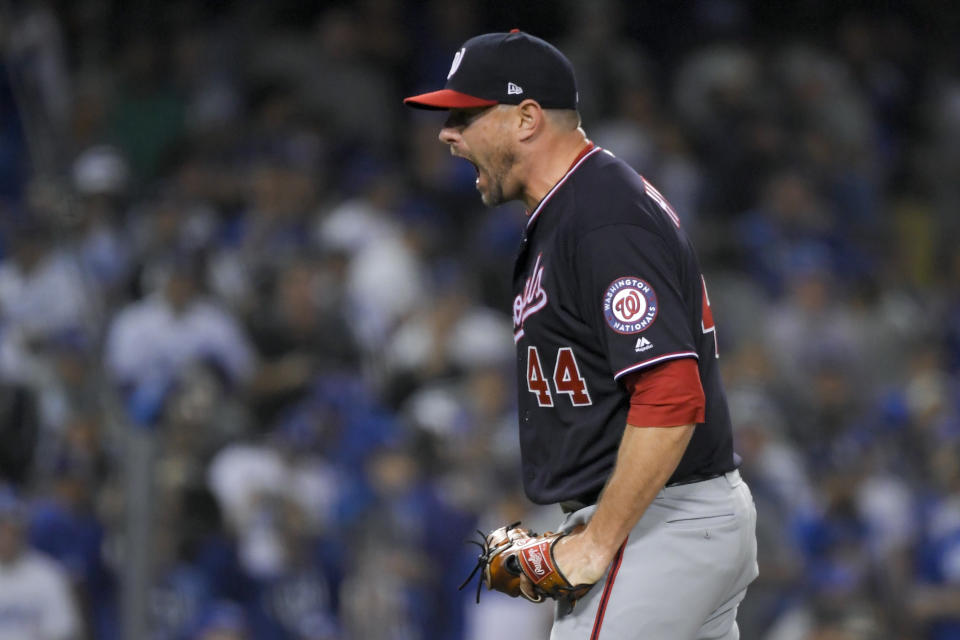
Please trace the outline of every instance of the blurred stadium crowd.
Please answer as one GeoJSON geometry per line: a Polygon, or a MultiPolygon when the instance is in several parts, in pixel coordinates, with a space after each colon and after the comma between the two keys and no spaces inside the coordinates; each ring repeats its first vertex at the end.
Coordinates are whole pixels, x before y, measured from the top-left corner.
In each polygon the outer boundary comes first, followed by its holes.
{"type": "Polygon", "coordinates": [[[149,639],[413,640],[545,637],[551,609],[456,589],[473,565],[473,533],[521,518],[542,531],[558,524],[559,511],[530,504],[519,488],[509,282],[524,211],[513,205],[485,211],[474,189],[473,168],[453,160],[435,138],[443,116],[403,109],[401,97],[437,86],[462,40],[481,32],[519,27],[559,44],[577,68],[585,130],[594,141],[629,161],[671,200],[698,246],[719,328],[720,350],[739,452],[757,503],[761,573],[740,611],[742,638],[765,640],[960,639],[960,55],[958,10],[947,3],[914,2],[877,7],[813,0],[792,5],[743,1],[530,3],[498,7],[465,0],[324,2],[75,2],[5,2],[0,27],[0,470],[0,638],[120,638],[124,566],[134,549],[122,517],[129,505],[126,443],[133,432],[155,441],[150,537],[149,639]]]}

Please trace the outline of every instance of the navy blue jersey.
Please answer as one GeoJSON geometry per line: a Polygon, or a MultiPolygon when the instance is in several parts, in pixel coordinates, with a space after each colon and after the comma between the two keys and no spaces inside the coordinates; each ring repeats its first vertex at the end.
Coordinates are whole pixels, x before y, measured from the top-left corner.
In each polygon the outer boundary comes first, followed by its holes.
{"type": "Polygon", "coordinates": [[[629,392],[624,385],[624,375],[677,358],[696,358],[706,402],[704,423],[699,423],[670,483],[722,473],[736,469],[729,414],[719,374],[716,339],[705,284],[692,246],[670,205],[649,182],[607,151],[595,147],[583,156],[530,214],[515,268],[513,315],[519,377],[520,438],[524,487],[530,500],[544,504],[576,499],[599,491],[612,473],[629,406],[629,392]]]}

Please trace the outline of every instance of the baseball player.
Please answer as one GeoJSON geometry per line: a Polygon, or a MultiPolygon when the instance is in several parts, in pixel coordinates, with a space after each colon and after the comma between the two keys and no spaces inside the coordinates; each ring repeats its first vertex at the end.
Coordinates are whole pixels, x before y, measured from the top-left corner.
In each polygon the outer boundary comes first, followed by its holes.
{"type": "Polygon", "coordinates": [[[473,37],[455,54],[444,89],[405,99],[411,107],[449,111],[439,136],[454,155],[470,161],[477,171],[476,187],[487,206],[520,199],[528,209],[526,228],[514,270],[513,319],[519,377],[519,425],[524,489],[532,502],[559,504],[565,516],[558,532],[539,535],[511,524],[487,535],[480,564],[486,586],[540,602],[545,596],[557,599],[551,639],[637,638],[663,640],[739,638],[735,615],[748,585],[757,576],[754,503],[737,470],[728,411],[719,373],[716,334],[706,287],[694,250],[669,202],[650,183],[609,152],[590,143],[580,125],[574,70],[566,57],[546,41],[516,30],[473,37]]]}

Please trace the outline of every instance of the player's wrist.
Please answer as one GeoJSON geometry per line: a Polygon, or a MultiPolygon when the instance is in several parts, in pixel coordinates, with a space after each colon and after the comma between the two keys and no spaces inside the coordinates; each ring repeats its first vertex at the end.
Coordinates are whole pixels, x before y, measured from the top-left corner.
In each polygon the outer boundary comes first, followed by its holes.
{"type": "Polygon", "coordinates": [[[605,535],[597,529],[597,526],[588,526],[581,532],[582,542],[582,551],[588,564],[595,567],[606,567],[612,560],[618,548],[620,543],[614,540],[609,535],[605,535]]]}

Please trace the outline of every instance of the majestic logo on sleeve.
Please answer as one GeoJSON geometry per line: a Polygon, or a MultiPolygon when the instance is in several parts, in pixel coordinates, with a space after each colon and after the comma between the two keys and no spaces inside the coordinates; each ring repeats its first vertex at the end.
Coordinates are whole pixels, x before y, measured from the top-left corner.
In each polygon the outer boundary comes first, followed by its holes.
{"type": "Polygon", "coordinates": [[[547,303],[547,295],[542,285],[544,268],[542,264],[542,252],[537,258],[530,276],[526,279],[523,291],[516,296],[513,303],[514,340],[518,342],[524,334],[523,325],[526,318],[543,308],[547,303]]]}
{"type": "Polygon", "coordinates": [[[652,324],[658,313],[658,304],[656,295],[652,287],[645,281],[639,278],[629,276],[619,278],[609,285],[603,297],[603,310],[606,321],[611,328],[618,333],[625,334],[639,333],[645,330],[652,324]]]}

